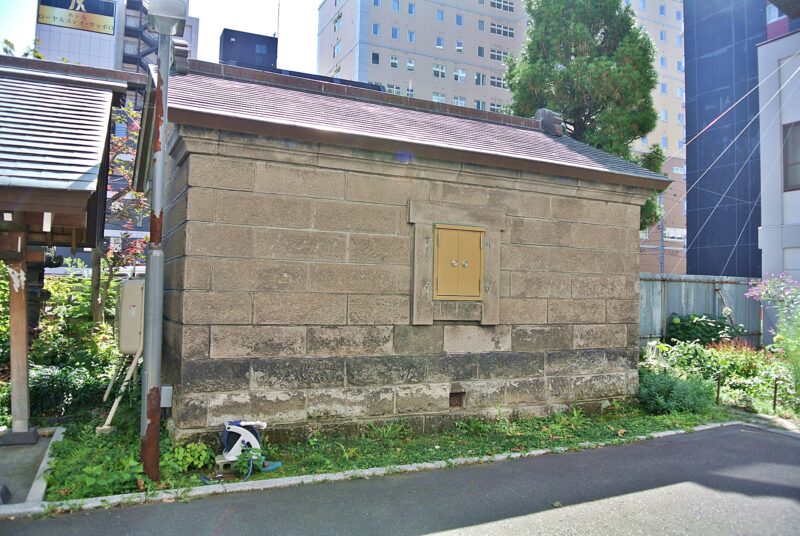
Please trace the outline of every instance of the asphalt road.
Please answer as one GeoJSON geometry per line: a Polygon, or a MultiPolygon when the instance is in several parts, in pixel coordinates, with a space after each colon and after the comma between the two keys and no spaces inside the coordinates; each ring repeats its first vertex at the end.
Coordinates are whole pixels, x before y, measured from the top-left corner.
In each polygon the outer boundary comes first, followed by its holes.
{"type": "Polygon", "coordinates": [[[0,521],[1,535],[203,535],[376,534],[548,534],[755,534],[800,534],[800,439],[744,426],[734,426],[627,445],[423,473],[203,498],[186,504],[158,504],[63,515],[54,518],[0,521]]]}

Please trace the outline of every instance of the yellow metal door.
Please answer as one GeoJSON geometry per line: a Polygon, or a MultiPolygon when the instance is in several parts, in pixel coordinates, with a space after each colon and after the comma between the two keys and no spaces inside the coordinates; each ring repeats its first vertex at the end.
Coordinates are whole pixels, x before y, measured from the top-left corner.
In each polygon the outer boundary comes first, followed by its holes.
{"type": "Polygon", "coordinates": [[[459,232],[459,252],[458,295],[465,297],[480,297],[481,293],[480,289],[482,270],[481,261],[482,257],[481,252],[481,244],[482,232],[478,231],[473,231],[463,230],[459,232]]]}
{"type": "Polygon", "coordinates": [[[440,228],[436,230],[436,276],[437,280],[436,285],[437,290],[436,295],[441,296],[458,296],[458,279],[460,262],[459,255],[459,231],[454,229],[440,228]]]}

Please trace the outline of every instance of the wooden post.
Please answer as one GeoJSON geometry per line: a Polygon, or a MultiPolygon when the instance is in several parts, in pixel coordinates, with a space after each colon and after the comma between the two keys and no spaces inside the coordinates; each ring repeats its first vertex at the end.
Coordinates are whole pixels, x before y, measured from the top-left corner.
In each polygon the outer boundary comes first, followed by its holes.
{"type": "Polygon", "coordinates": [[[778,378],[775,378],[774,381],[773,403],[772,405],[773,413],[776,413],[777,404],[778,392],[778,378]]]}
{"type": "Polygon", "coordinates": [[[10,358],[11,397],[12,433],[28,433],[30,412],[29,399],[28,372],[28,332],[27,309],[26,263],[25,254],[27,247],[27,234],[22,232],[11,234],[17,237],[18,251],[21,255],[21,260],[9,262],[8,267],[9,279],[9,296],[10,358]]]}

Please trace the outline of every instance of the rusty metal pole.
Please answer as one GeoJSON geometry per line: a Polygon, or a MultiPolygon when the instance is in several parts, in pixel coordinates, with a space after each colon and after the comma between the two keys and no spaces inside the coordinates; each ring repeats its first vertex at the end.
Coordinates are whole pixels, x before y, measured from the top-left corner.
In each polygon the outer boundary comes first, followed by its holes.
{"type": "Polygon", "coordinates": [[[773,403],[772,405],[773,413],[776,413],[777,402],[778,392],[778,378],[774,378],[774,383],[773,403]]]}
{"type": "Polygon", "coordinates": [[[144,355],[142,381],[141,442],[141,457],[145,474],[153,481],[159,481],[160,441],[161,414],[160,407],[162,331],[163,323],[163,303],[164,257],[162,246],[162,231],[164,196],[164,169],[166,161],[165,135],[168,88],[168,76],[171,63],[171,36],[159,35],[158,76],[156,99],[156,110],[157,126],[154,142],[154,159],[151,196],[150,240],[147,256],[147,264],[145,297],[144,355]]]}

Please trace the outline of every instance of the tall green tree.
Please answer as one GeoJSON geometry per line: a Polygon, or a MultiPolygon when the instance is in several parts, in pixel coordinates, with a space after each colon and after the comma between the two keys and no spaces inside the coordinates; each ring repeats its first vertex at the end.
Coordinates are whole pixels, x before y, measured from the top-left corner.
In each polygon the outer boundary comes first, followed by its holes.
{"type": "Polygon", "coordinates": [[[629,144],[654,129],[657,118],[651,94],[657,82],[657,75],[653,65],[655,50],[648,33],[638,27],[632,11],[619,0],[526,0],[525,6],[531,21],[525,44],[519,58],[510,58],[508,80],[513,99],[512,109],[517,115],[532,116],[538,108],[548,108],[562,113],[568,133],[574,138],[606,151],[625,157],[630,155],[629,144]]]}

